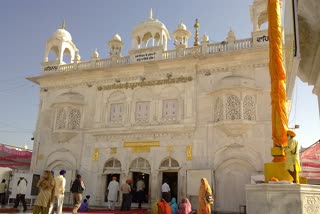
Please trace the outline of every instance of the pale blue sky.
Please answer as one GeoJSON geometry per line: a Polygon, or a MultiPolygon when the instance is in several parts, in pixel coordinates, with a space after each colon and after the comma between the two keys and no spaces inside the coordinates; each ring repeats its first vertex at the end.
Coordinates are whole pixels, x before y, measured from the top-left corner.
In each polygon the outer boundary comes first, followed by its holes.
{"type": "MultiPolygon", "coordinates": [[[[71,34],[74,42],[77,46],[83,61],[89,60],[93,51],[97,48],[101,58],[107,58],[109,50],[106,44],[115,33],[119,33],[124,43],[123,55],[127,55],[131,44],[131,30],[139,23],[149,17],[150,8],[153,8],[154,17],[163,22],[171,34],[176,28],[179,22],[183,21],[191,32],[194,33],[193,24],[197,17],[200,23],[200,36],[207,32],[211,41],[223,41],[231,27],[238,39],[251,37],[252,26],[250,20],[249,6],[254,0],[173,0],[92,0],[88,1],[74,0],[34,0],[30,1],[12,0],[1,0],[0,5],[0,24],[1,28],[0,51],[1,72],[0,81],[0,143],[21,146],[27,145],[31,149],[33,143],[30,139],[36,123],[38,111],[39,97],[39,90],[38,86],[26,80],[25,77],[39,75],[45,48],[45,42],[61,25],[62,21],[66,19],[66,28],[71,34]]],[[[295,109],[290,120],[290,125],[299,124],[301,128],[297,130],[299,140],[303,146],[309,146],[320,138],[320,124],[316,96],[311,93],[311,88],[300,82],[293,101],[295,109]]],[[[173,40],[169,40],[169,49],[173,49],[173,40]]],[[[193,43],[190,39],[189,44],[193,43]]]]}

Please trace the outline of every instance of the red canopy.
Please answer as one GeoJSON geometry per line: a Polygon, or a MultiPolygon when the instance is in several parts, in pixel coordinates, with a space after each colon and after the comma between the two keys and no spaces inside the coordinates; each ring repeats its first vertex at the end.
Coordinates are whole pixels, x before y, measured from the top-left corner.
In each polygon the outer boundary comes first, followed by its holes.
{"type": "Polygon", "coordinates": [[[7,167],[13,169],[29,169],[30,167],[32,152],[31,150],[26,150],[21,148],[13,147],[8,145],[0,144],[0,167],[7,167]]]}
{"type": "Polygon", "coordinates": [[[301,154],[301,161],[302,171],[301,175],[308,178],[309,179],[320,179],[320,140],[319,140],[308,148],[304,150],[301,154]]]}

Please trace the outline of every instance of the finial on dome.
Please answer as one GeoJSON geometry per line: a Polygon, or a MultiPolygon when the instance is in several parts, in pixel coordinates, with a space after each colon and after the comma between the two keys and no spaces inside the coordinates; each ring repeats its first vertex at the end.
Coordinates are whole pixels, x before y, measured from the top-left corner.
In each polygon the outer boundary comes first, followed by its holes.
{"type": "Polygon", "coordinates": [[[153,19],[153,12],[151,7],[150,12],[150,17],[148,18],[153,19]]]}
{"type": "Polygon", "coordinates": [[[66,24],[64,19],[61,26],[61,29],[65,29],[65,26],[66,24]]]}

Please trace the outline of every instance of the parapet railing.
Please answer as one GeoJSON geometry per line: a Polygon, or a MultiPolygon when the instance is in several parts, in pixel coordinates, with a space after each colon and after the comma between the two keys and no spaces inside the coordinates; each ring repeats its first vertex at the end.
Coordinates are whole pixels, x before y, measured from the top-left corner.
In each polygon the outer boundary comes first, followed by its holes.
{"type": "MultiPolygon", "coordinates": [[[[163,60],[170,59],[187,56],[207,54],[212,54],[220,52],[232,51],[237,50],[252,48],[252,38],[245,39],[237,40],[233,43],[229,44],[226,42],[220,42],[208,44],[203,44],[198,46],[186,48],[179,51],[178,49],[170,50],[162,52],[162,54],[157,59],[163,60]]],[[[57,72],[69,72],[83,70],[98,68],[105,68],[110,66],[114,64],[125,64],[140,63],[135,61],[133,63],[130,59],[130,56],[126,56],[113,60],[111,58],[86,61],[82,62],[78,61],[68,64],[57,65],[53,62],[43,63],[42,66],[42,74],[45,74],[57,72]]]]}

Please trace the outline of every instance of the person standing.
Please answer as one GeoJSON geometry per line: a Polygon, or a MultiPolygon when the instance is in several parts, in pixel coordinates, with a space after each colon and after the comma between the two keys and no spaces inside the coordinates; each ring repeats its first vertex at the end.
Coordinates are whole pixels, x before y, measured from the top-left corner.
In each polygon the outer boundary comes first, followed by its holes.
{"type": "Polygon", "coordinates": [[[207,201],[208,196],[212,196],[212,191],[210,186],[206,178],[202,178],[200,184],[198,199],[198,205],[197,214],[211,214],[211,208],[212,202],[208,200],[207,201]]]}
{"type": "Polygon", "coordinates": [[[110,209],[114,210],[115,208],[115,202],[117,201],[119,189],[119,184],[116,177],[114,176],[113,176],[111,181],[108,186],[108,198],[107,196],[108,202],[108,207],[109,211],[110,209]]]}
{"type": "Polygon", "coordinates": [[[168,184],[168,180],[166,179],[164,179],[164,183],[163,183],[161,188],[162,192],[162,198],[166,200],[168,204],[170,202],[171,198],[170,190],[170,186],[168,184]]]}
{"type": "Polygon", "coordinates": [[[82,198],[82,194],[85,189],[85,185],[82,179],[80,174],[78,174],[77,173],[76,178],[72,184],[71,189],[72,195],[73,193],[73,208],[72,213],[75,214],[76,214],[81,205],[82,198]]]}
{"type": "Polygon", "coordinates": [[[0,203],[3,205],[5,205],[5,197],[7,188],[6,181],[4,178],[0,184],[0,203]]]}
{"type": "Polygon", "coordinates": [[[177,214],[178,212],[178,205],[175,197],[172,197],[171,202],[169,204],[171,208],[171,214],[177,214]]]}
{"type": "Polygon", "coordinates": [[[161,201],[160,200],[157,204],[158,208],[158,214],[171,214],[171,208],[169,204],[162,198],[161,201]]]}
{"type": "Polygon", "coordinates": [[[137,197],[138,203],[138,208],[141,209],[141,205],[142,203],[145,199],[145,194],[144,190],[145,188],[145,184],[143,180],[141,179],[143,178],[139,178],[139,179],[136,184],[137,197]]]}
{"type": "Polygon", "coordinates": [[[122,193],[122,198],[121,209],[119,210],[124,211],[126,211],[130,209],[130,207],[129,203],[131,203],[131,200],[128,198],[130,198],[131,188],[129,184],[129,180],[125,180],[127,181],[125,183],[121,185],[120,189],[122,193]]]}
{"type": "Polygon", "coordinates": [[[189,202],[188,198],[184,198],[181,200],[181,204],[180,202],[178,213],[181,214],[192,214],[192,207],[190,201],[189,202]]]}
{"type": "Polygon", "coordinates": [[[37,185],[37,186],[40,190],[40,191],[37,197],[33,206],[33,214],[39,214],[39,213],[43,214],[47,214],[48,212],[50,201],[51,200],[53,199],[54,191],[54,185],[55,185],[53,177],[50,171],[46,170],[45,172],[44,170],[42,177],[39,181],[37,185]]]}
{"type": "Polygon", "coordinates": [[[287,133],[288,142],[288,146],[286,148],[285,146],[286,156],[285,169],[287,170],[292,177],[293,179],[293,183],[299,183],[299,173],[301,170],[299,158],[299,151],[298,142],[293,138],[297,135],[292,130],[288,130],[287,133]]]}
{"type": "Polygon", "coordinates": [[[23,211],[26,211],[27,209],[25,198],[25,196],[27,189],[28,182],[24,177],[20,177],[20,178],[17,184],[17,193],[14,205],[14,208],[17,208],[19,205],[20,201],[22,202],[23,206],[23,211]]]}
{"type": "Polygon", "coordinates": [[[64,196],[66,181],[65,177],[66,171],[67,170],[61,170],[59,174],[61,174],[55,178],[55,183],[54,198],[55,200],[50,205],[49,214],[51,214],[52,213],[55,202],[56,199],[57,203],[57,214],[62,214],[62,210],[63,206],[64,196]]]}

